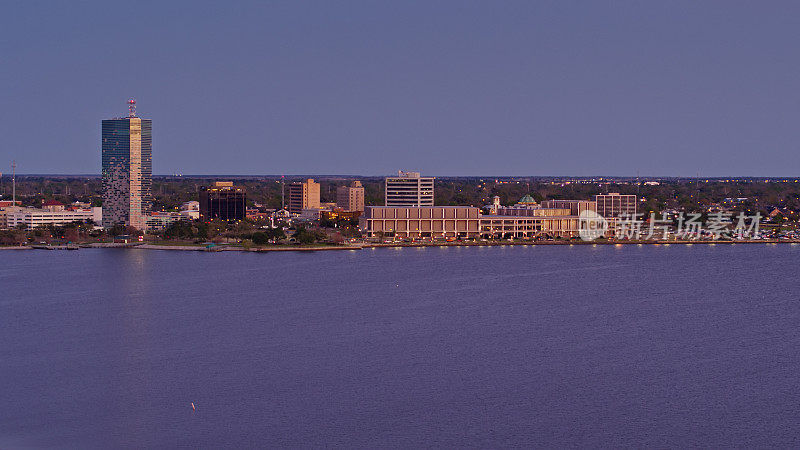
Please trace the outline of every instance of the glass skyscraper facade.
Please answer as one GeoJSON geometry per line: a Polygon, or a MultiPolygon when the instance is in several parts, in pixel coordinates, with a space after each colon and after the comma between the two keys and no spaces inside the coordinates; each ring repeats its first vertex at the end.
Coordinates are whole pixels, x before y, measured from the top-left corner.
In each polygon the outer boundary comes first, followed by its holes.
{"type": "Polygon", "coordinates": [[[141,230],[145,229],[145,216],[150,212],[152,201],[151,189],[152,183],[152,120],[136,117],[134,109],[127,118],[117,118],[102,121],[102,170],[103,192],[103,227],[111,227],[117,225],[131,226],[141,230]]]}

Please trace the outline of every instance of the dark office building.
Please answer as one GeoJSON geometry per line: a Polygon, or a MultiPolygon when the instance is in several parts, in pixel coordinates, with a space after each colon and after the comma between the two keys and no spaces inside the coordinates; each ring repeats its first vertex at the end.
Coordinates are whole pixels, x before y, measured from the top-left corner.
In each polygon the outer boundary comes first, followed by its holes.
{"type": "Polygon", "coordinates": [[[211,187],[205,187],[201,188],[199,198],[200,216],[202,220],[206,220],[219,219],[228,221],[243,220],[246,216],[246,193],[243,188],[234,187],[232,182],[217,182],[211,187]]]}

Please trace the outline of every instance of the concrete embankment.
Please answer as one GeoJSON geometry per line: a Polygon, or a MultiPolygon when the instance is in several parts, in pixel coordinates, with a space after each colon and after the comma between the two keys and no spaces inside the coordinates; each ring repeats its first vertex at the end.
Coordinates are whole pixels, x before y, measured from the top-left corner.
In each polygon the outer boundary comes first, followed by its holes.
{"type": "Polygon", "coordinates": [[[137,245],[132,248],[140,249],[163,250],[193,251],[207,251],[207,248],[204,246],[188,245],[162,245],[146,244],[137,245]]]}
{"type": "Polygon", "coordinates": [[[341,250],[359,250],[364,247],[361,245],[351,245],[347,246],[324,246],[302,247],[270,247],[258,248],[250,249],[250,251],[258,252],[281,251],[318,251],[341,250]]]}
{"type": "Polygon", "coordinates": [[[86,248],[132,248],[143,244],[137,243],[91,243],[89,244],[82,244],[81,247],[86,248]]]}
{"type": "Polygon", "coordinates": [[[285,247],[281,246],[269,247],[254,247],[248,248],[228,246],[218,246],[210,247],[194,245],[167,245],[145,244],[141,244],[134,247],[138,249],[165,250],[190,251],[204,251],[213,252],[228,251],[251,252],[291,251],[317,251],[340,250],[358,250],[362,246],[329,246],[285,247]]]}
{"type": "MultiPolygon", "coordinates": [[[[585,241],[519,241],[487,242],[422,242],[372,243],[324,246],[286,246],[252,247],[248,248],[223,245],[208,247],[204,245],[178,245],[131,243],[101,243],[81,244],[81,248],[120,248],[154,250],[219,252],[224,251],[252,252],[321,251],[346,250],[359,250],[365,248],[429,247],[478,247],[501,246],[552,246],[575,245],[612,245],[616,246],[629,245],[727,245],[750,244],[799,244],[799,240],[769,240],[713,241],[704,240],[697,241],[585,241]]],[[[0,250],[30,250],[32,246],[14,246],[12,247],[0,247],[0,250]]]]}
{"type": "Polygon", "coordinates": [[[763,240],[719,241],[700,240],[694,241],[658,241],[652,240],[630,241],[588,241],[576,240],[574,241],[515,241],[493,242],[450,242],[444,243],[436,242],[432,243],[428,242],[408,243],[376,243],[364,244],[362,248],[405,247],[444,247],[451,246],[455,247],[500,246],[513,246],[517,245],[530,246],[594,245],[701,245],[725,245],[748,244],[796,244],[800,242],[796,240],[763,240]]]}

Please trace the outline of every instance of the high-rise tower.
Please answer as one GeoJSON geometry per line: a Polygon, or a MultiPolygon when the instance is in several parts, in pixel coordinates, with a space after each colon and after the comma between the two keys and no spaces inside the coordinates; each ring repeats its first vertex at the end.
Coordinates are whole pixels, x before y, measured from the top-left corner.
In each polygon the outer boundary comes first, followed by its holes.
{"type": "Polygon", "coordinates": [[[131,226],[141,230],[145,228],[145,215],[149,213],[151,205],[152,165],[152,120],[139,118],[136,113],[135,100],[129,100],[129,117],[102,120],[102,163],[103,203],[102,220],[104,228],[119,225],[131,226]]]}
{"type": "Polygon", "coordinates": [[[289,200],[288,209],[290,212],[300,214],[304,209],[315,208],[320,208],[320,184],[315,182],[312,178],[304,182],[295,182],[289,185],[289,200]]]}

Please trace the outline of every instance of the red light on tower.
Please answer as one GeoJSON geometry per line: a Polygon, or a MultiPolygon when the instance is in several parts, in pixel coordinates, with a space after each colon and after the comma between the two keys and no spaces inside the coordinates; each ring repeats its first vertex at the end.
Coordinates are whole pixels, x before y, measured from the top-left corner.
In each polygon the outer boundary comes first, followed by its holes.
{"type": "Polygon", "coordinates": [[[136,102],[133,98],[128,100],[129,108],[129,117],[131,118],[136,117],[136,102]]]}

